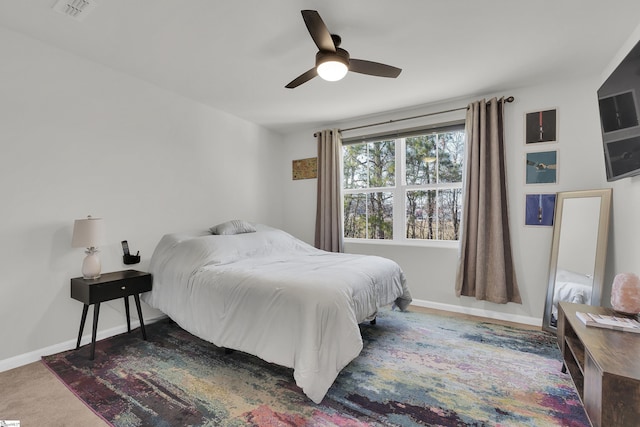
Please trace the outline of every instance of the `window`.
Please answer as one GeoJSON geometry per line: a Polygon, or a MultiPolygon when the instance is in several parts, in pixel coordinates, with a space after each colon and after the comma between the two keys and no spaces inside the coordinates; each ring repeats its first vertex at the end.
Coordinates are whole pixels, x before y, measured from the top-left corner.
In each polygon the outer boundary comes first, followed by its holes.
{"type": "Polygon", "coordinates": [[[353,143],[344,142],[343,157],[344,238],[405,241],[457,241],[459,237],[462,202],[462,179],[465,144],[463,123],[452,126],[410,133],[401,136],[372,138],[353,143]]]}

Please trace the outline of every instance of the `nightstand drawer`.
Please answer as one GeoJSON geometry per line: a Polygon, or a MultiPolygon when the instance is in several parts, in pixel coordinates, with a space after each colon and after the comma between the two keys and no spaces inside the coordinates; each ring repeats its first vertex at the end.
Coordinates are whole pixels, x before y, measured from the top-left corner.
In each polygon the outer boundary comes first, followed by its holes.
{"type": "Polygon", "coordinates": [[[151,290],[151,281],[144,277],[140,277],[140,278],[123,281],[117,283],[99,284],[89,285],[89,304],[106,301],[144,292],[151,290]]]}
{"type": "Polygon", "coordinates": [[[88,305],[120,298],[149,291],[152,289],[152,279],[151,274],[132,270],[123,271],[103,274],[100,278],[94,280],[90,279],[79,278],[71,279],[71,297],[88,305]]]}

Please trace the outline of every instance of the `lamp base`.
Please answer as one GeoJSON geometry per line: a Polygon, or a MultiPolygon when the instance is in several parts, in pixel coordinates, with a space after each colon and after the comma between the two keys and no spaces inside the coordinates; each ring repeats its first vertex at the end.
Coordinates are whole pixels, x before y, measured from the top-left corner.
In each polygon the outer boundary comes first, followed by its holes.
{"type": "Polygon", "coordinates": [[[88,279],[96,279],[100,277],[101,273],[101,263],[99,258],[97,254],[98,251],[94,248],[88,248],[86,252],[87,255],[84,260],[82,266],[82,270],[83,278],[88,279]]]}

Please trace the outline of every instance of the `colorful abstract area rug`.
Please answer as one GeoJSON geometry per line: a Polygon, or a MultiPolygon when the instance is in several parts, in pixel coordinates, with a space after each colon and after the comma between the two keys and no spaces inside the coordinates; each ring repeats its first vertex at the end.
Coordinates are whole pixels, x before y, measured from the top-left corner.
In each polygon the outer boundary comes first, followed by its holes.
{"type": "Polygon", "coordinates": [[[294,383],[292,370],[267,363],[255,357],[238,352],[226,354],[224,350],[190,335],[168,319],[147,326],[148,341],[143,341],[137,331],[97,342],[95,361],[88,360],[89,346],[43,358],[44,363],[81,399],[98,414],[114,426],[501,426],[590,426],[568,374],[561,373],[561,357],[553,336],[546,333],[432,314],[384,310],[380,313],[376,325],[363,324],[361,328],[364,344],[363,352],[342,371],[320,405],[312,403],[294,383]]]}

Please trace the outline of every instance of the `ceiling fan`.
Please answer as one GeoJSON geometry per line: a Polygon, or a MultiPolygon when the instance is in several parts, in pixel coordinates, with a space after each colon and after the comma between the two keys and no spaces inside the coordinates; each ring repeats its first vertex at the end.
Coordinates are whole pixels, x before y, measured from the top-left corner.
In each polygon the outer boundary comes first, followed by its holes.
{"type": "Polygon", "coordinates": [[[319,50],[316,55],[316,66],[302,74],[284,87],[292,89],[310,80],[318,75],[328,81],[336,81],[342,79],[348,71],[382,77],[396,78],[403,70],[392,66],[366,60],[352,59],[347,51],[339,47],[341,43],[341,36],[331,34],[317,11],[313,10],[301,10],[303,19],[312,38],[319,50]]]}

